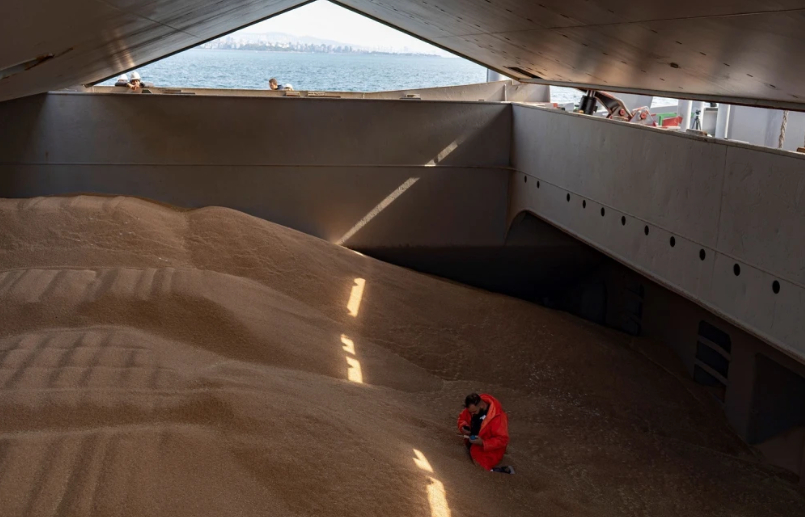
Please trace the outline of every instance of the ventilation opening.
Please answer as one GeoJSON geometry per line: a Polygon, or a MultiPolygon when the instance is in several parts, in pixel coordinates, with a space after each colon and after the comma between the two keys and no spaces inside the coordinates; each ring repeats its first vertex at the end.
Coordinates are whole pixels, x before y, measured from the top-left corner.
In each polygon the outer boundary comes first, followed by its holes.
{"type": "Polygon", "coordinates": [[[519,67],[505,67],[508,69],[518,74],[534,79],[539,79],[540,77],[529,72],[519,67]]]}
{"type": "Polygon", "coordinates": [[[711,388],[711,394],[721,402],[725,401],[726,388],[728,383],[729,365],[731,358],[731,340],[728,334],[709,323],[702,320],[699,324],[696,353],[694,364],[694,380],[698,383],[711,388]]]}
{"type": "Polygon", "coordinates": [[[731,353],[731,340],[728,334],[705,321],[701,321],[699,325],[699,332],[698,330],[699,337],[709,341],[726,352],[731,353]]]}
{"type": "Polygon", "coordinates": [[[729,368],[729,359],[709,346],[699,342],[697,345],[697,349],[696,358],[708,365],[724,378],[728,378],[729,368]]]}

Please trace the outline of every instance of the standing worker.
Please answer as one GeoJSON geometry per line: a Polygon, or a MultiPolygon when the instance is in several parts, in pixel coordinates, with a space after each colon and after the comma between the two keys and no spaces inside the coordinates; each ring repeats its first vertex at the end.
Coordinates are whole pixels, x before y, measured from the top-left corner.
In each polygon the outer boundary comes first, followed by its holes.
{"type": "Polygon", "coordinates": [[[136,92],[141,90],[142,84],[141,78],[139,73],[135,71],[131,75],[131,79],[128,85],[130,89],[136,92]]]}
{"type": "Polygon", "coordinates": [[[490,395],[473,393],[465,398],[464,409],[458,417],[458,426],[459,430],[465,438],[465,443],[474,462],[486,470],[514,475],[514,469],[510,466],[496,466],[503,458],[509,441],[508,428],[508,419],[499,401],[490,395]]]}

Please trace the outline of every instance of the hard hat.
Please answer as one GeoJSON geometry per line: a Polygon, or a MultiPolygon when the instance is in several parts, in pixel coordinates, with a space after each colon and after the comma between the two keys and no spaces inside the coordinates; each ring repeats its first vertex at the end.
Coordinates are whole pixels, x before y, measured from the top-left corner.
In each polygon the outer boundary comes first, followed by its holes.
{"type": "Polygon", "coordinates": [[[284,87],[285,90],[293,90],[293,86],[289,83],[287,84],[285,84],[284,87]]]}
{"type": "Polygon", "coordinates": [[[131,73],[131,79],[132,81],[137,80],[141,80],[140,74],[136,71],[131,73]]]}
{"type": "Polygon", "coordinates": [[[120,82],[128,82],[128,77],[126,74],[122,74],[122,75],[118,77],[117,81],[120,82]]]}

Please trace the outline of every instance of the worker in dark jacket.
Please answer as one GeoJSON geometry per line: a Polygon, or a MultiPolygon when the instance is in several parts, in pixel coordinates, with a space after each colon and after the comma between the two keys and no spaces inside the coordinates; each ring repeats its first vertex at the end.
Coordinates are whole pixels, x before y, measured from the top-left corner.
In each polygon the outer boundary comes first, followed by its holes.
{"type": "Polygon", "coordinates": [[[510,474],[514,474],[514,469],[509,466],[496,466],[503,458],[509,441],[508,428],[508,419],[499,401],[490,395],[472,393],[465,398],[465,408],[459,416],[457,425],[465,440],[471,456],[474,462],[486,470],[510,474]]]}

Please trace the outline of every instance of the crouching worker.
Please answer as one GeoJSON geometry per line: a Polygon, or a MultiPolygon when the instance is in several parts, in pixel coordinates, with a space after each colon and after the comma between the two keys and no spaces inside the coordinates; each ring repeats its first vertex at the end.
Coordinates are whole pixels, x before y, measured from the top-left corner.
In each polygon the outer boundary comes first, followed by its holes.
{"type": "Polygon", "coordinates": [[[458,428],[463,436],[472,460],[486,470],[514,475],[514,469],[509,466],[497,466],[504,456],[509,440],[507,415],[503,410],[499,401],[490,395],[472,393],[465,398],[464,409],[458,417],[458,428]]]}

